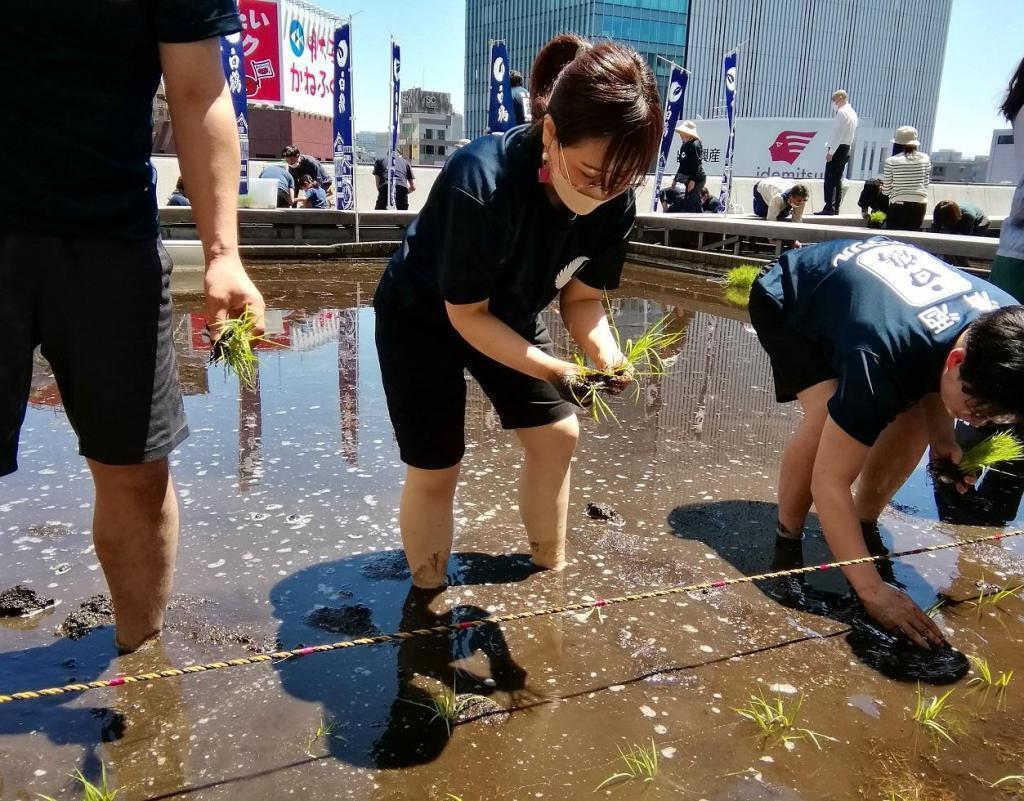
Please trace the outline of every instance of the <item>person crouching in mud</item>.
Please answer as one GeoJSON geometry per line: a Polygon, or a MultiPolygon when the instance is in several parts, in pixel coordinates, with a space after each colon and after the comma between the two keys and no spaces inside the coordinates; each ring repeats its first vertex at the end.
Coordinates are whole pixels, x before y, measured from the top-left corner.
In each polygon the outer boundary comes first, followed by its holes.
{"type": "MultiPolygon", "coordinates": [[[[1024,414],[1024,310],[1009,294],[912,246],[879,237],[864,241],[844,240],[818,244],[787,253],[754,281],[749,306],[751,321],[771,361],[778,402],[799,401],[805,416],[782,457],[779,484],[777,537],[799,539],[812,501],[816,507],[824,535],[837,561],[868,557],[870,543],[879,543],[877,519],[929,447],[931,460],[959,462],[962,454],[954,438],[954,418],[973,426],[1016,421],[1024,414]]],[[[945,643],[939,628],[907,595],[884,581],[873,563],[842,568],[868,615],[887,628],[901,631],[920,647],[945,643]]],[[[953,470],[959,492],[974,478],[953,470]]]]}
{"type": "MultiPolygon", "coordinates": [[[[642,57],[627,47],[611,43],[591,44],[573,35],[559,35],[542,48],[531,70],[533,123],[481,138],[451,154],[419,215],[408,227],[403,245],[392,257],[375,293],[376,342],[388,408],[407,473],[401,500],[400,527],[414,585],[428,589],[443,585],[453,537],[453,503],[464,449],[465,369],[478,381],[496,410],[504,429],[514,429],[526,453],[519,484],[521,513],[536,566],[556,570],[564,568],[570,464],[579,432],[574,403],[583,379],[575,364],[557,359],[539,313],[558,296],[560,314],[571,336],[599,369],[614,370],[625,363],[604,315],[603,293],[618,286],[635,214],[634,188],[658,151],[662,115],[655,78],[642,57]]],[[[621,385],[630,380],[623,367],[621,385]]]]}

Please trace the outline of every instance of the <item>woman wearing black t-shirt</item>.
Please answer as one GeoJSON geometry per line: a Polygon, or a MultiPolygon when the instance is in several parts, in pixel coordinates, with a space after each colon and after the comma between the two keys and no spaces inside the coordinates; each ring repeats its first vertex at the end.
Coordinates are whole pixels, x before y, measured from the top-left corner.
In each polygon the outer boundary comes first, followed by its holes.
{"type": "Polygon", "coordinates": [[[678,169],[671,188],[679,184],[683,185],[685,192],[683,203],[683,211],[687,213],[699,213],[703,211],[701,197],[701,192],[707,181],[703,165],[703,146],[694,121],[686,120],[675,129],[681,140],[681,144],[678,156],[678,169]]]}
{"type": "Polygon", "coordinates": [[[611,43],[590,44],[574,35],[561,35],[550,41],[536,58],[531,74],[532,124],[482,138],[452,153],[382,278],[375,296],[377,346],[388,407],[407,472],[401,503],[401,530],[414,584],[423,588],[443,585],[453,536],[453,501],[464,451],[465,369],[473,375],[495,407],[504,428],[514,430],[525,450],[519,505],[535,565],[560,570],[564,565],[570,463],[579,432],[571,388],[580,381],[576,365],[554,357],[550,338],[538,316],[557,296],[565,327],[595,365],[608,370],[624,359],[611,335],[603,305],[603,292],[617,288],[635,212],[632,188],[643,177],[659,146],[662,116],[654,77],[643,58],[628,48],[611,43]]]}

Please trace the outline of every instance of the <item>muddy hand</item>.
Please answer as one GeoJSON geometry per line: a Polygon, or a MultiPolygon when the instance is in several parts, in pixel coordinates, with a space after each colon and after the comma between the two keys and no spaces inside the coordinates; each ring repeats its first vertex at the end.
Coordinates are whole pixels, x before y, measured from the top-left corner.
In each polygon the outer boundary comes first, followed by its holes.
{"type": "Polygon", "coordinates": [[[620,394],[628,387],[636,381],[636,375],[635,370],[632,365],[624,364],[614,369],[612,374],[605,374],[600,377],[609,394],[614,395],[620,394]]]}
{"type": "Polygon", "coordinates": [[[561,398],[567,402],[583,408],[588,408],[592,402],[589,396],[590,383],[574,368],[561,373],[552,383],[561,398]]]}
{"type": "Polygon", "coordinates": [[[976,476],[962,471],[956,463],[949,459],[932,459],[928,465],[929,473],[935,481],[947,485],[954,485],[956,490],[962,494],[975,484],[976,476]]]}
{"type": "Polygon", "coordinates": [[[917,645],[924,648],[946,645],[946,639],[934,621],[919,608],[908,595],[892,586],[883,582],[876,587],[858,594],[865,609],[871,618],[890,631],[899,630],[917,645]]]}

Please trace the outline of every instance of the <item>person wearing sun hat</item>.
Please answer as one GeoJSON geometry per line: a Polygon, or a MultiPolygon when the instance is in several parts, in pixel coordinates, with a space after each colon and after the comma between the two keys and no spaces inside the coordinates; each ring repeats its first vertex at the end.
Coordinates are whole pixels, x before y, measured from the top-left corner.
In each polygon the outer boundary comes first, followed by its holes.
{"type": "Polygon", "coordinates": [[[703,168],[703,148],[696,124],[690,120],[685,120],[676,127],[676,134],[682,139],[678,157],[679,165],[671,187],[675,189],[678,184],[682,184],[685,191],[681,209],[688,213],[702,213],[701,192],[706,182],[706,175],[703,168]]]}
{"type": "Polygon", "coordinates": [[[927,208],[927,193],[931,169],[930,161],[927,155],[919,152],[920,143],[917,130],[910,125],[897,128],[892,143],[902,150],[885,161],[881,192],[888,197],[889,205],[885,228],[897,230],[920,231],[927,208]]]}

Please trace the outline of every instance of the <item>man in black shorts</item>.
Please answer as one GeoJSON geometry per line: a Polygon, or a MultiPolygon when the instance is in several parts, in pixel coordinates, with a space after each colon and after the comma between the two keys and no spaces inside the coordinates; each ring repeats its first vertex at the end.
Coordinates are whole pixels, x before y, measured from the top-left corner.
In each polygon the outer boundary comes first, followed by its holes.
{"type": "MultiPolygon", "coordinates": [[[[751,321],[772,365],[778,402],[799,400],[805,416],[783,455],[779,480],[779,538],[799,539],[813,501],[828,543],[837,561],[869,556],[868,539],[876,541],[879,515],[931,446],[931,459],[958,462],[962,455],[954,437],[954,418],[973,426],[1016,421],[1024,412],[1024,309],[1008,294],[909,245],[878,237],[866,241],[844,240],[818,244],[787,253],[753,283],[749,307],[751,321]],[[859,480],[855,497],[851,488],[859,480]]],[[[844,572],[870,616],[890,629],[899,629],[919,645],[943,642],[939,629],[904,593],[885,583],[872,563],[845,567],[844,572]]]]}
{"type": "Polygon", "coordinates": [[[263,300],[244,272],[238,253],[236,204],[240,155],[233,111],[221,65],[220,36],[241,30],[234,0],[123,0],[99,3],[59,0],[43,5],[24,5],[8,21],[7,72],[0,84],[0,106],[6,111],[0,139],[5,152],[22,152],[26,145],[57,160],[50,175],[51,201],[40,205],[22,191],[35,167],[26,158],[12,161],[13,179],[0,188],[0,326],[5,334],[0,356],[0,475],[13,473],[32,373],[33,350],[38,345],[54,370],[64,406],[96,485],[92,537],[114,601],[117,646],[130,651],[159,633],[171,587],[178,533],[178,507],[166,457],[188,434],[173,348],[170,290],[171,262],[159,239],[155,178],[151,158],[151,104],[162,74],[174,122],[179,158],[206,258],[205,289],[210,320],[236,315],[249,305],[262,319],[263,300]],[[37,99],[41,97],[60,97],[60,115],[37,99]]]}

